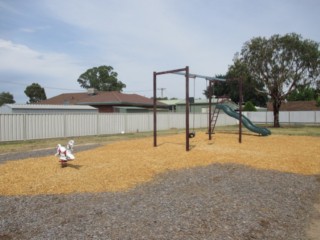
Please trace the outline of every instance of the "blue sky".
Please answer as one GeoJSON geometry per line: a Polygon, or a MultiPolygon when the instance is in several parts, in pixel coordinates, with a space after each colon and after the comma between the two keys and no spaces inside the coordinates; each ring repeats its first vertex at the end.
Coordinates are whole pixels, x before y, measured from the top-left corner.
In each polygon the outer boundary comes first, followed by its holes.
{"type": "MultiPolygon", "coordinates": [[[[39,83],[45,90],[48,98],[67,92],[84,92],[77,81],[78,77],[89,68],[104,65],[112,66],[118,74],[118,78],[127,85],[123,92],[135,93],[148,97],[152,97],[152,72],[181,68],[189,65],[191,73],[212,76],[226,73],[236,52],[240,51],[244,43],[255,37],[269,37],[275,34],[297,33],[308,39],[320,42],[320,1],[315,0],[162,0],[0,0],[0,92],[7,91],[13,94],[16,103],[25,103],[28,99],[24,93],[25,88],[32,83],[39,83]]],[[[175,75],[158,76],[158,88],[165,88],[163,96],[184,98],[184,77],[175,75]]],[[[195,98],[204,98],[202,92],[206,86],[205,80],[196,79],[195,98]]],[[[193,81],[189,95],[193,95],[193,81]]]]}

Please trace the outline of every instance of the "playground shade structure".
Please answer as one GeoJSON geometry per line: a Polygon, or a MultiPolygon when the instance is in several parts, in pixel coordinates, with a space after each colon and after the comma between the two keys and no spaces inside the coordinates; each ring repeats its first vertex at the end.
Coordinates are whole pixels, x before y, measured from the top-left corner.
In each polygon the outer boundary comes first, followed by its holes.
{"type": "Polygon", "coordinates": [[[190,168],[215,164],[237,164],[258,169],[271,170],[307,175],[313,175],[320,174],[320,159],[319,155],[320,143],[318,137],[292,136],[273,135],[266,138],[250,134],[244,134],[242,144],[238,143],[237,134],[216,133],[212,141],[207,140],[207,135],[203,132],[199,132],[191,142],[191,151],[186,152],[184,148],[184,134],[159,137],[159,147],[152,147],[152,138],[148,138],[118,142],[102,146],[95,149],[77,153],[75,148],[76,159],[65,168],[61,168],[57,159],[53,156],[31,158],[22,160],[8,161],[0,165],[0,195],[27,195],[50,194],[64,194],[82,192],[116,192],[129,190],[139,185],[153,181],[157,175],[170,171],[177,171],[190,168]]]}
{"type": "MultiPolygon", "coordinates": [[[[251,131],[263,135],[261,136],[266,136],[271,135],[271,131],[269,129],[257,126],[250,121],[250,119],[242,115],[241,120],[241,121],[245,127],[251,131]]],[[[223,104],[218,104],[216,107],[219,109],[221,109],[228,115],[239,120],[240,118],[239,113],[233,110],[230,106],[223,104]]]]}

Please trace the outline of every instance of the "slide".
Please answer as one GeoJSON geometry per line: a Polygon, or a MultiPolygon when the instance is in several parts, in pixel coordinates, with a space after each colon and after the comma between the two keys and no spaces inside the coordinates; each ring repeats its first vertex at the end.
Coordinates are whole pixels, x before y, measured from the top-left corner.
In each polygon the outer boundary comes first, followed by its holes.
{"type": "MultiPolygon", "coordinates": [[[[267,136],[271,134],[271,132],[269,129],[261,127],[259,127],[253,124],[247,117],[243,116],[242,116],[241,120],[244,126],[251,131],[262,135],[263,136],[267,136]]],[[[221,109],[228,115],[239,120],[239,113],[233,110],[232,108],[227,105],[223,104],[218,104],[216,107],[219,109],[221,109]]]]}

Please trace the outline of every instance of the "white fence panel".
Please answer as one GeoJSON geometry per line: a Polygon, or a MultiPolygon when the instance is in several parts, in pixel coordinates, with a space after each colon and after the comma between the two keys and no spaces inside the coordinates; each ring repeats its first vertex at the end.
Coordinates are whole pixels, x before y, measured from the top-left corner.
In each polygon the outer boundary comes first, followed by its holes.
{"type": "MultiPolygon", "coordinates": [[[[118,134],[123,131],[127,133],[134,132],[153,131],[153,113],[130,114],[118,113],[111,113],[97,114],[93,114],[0,114],[0,141],[9,141],[50,138],[108,134],[118,134]]],[[[287,123],[292,124],[296,123],[313,124],[320,124],[320,111],[307,111],[305,112],[280,112],[280,123],[287,123]]],[[[172,128],[185,129],[185,113],[157,113],[157,130],[167,130],[172,128]]],[[[243,112],[249,119],[255,123],[273,123],[273,112],[243,112]]],[[[189,122],[190,129],[195,128],[206,128],[208,125],[208,114],[192,114],[191,112],[189,122]]],[[[221,112],[220,113],[216,126],[231,125],[238,124],[237,120],[221,112]]]]}
{"type": "Polygon", "coordinates": [[[26,134],[25,138],[28,139],[42,139],[47,138],[64,137],[64,133],[63,129],[64,125],[64,120],[63,115],[47,114],[49,115],[30,114],[26,114],[25,117],[25,128],[26,134]]]}
{"type": "MultiPolygon", "coordinates": [[[[166,129],[173,129],[171,128],[181,129],[185,128],[186,124],[185,114],[179,113],[166,113],[167,117],[167,124],[168,124],[166,129]]],[[[190,126],[190,121],[189,124],[190,126]]],[[[159,122],[158,123],[159,125],[159,122]]]]}
{"type": "MultiPolygon", "coordinates": [[[[233,125],[238,124],[238,120],[227,115],[228,114],[222,113],[220,111],[219,115],[216,125],[216,126],[233,125]]],[[[208,124],[207,123],[205,127],[207,127],[208,124]]]]}
{"type": "Polygon", "coordinates": [[[8,114],[1,114],[0,117],[0,141],[8,141],[23,140],[25,136],[24,117],[24,115],[20,114],[16,115],[8,114]]]}
{"type": "Polygon", "coordinates": [[[279,115],[279,122],[282,123],[290,123],[290,115],[289,113],[291,112],[280,112],[279,115]]]}
{"type": "Polygon", "coordinates": [[[290,119],[291,121],[294,120],[294,123],[307,123],[312,124],[310,123],[315,123],[315,112],[309,111],[303,111],[299,112],[290,112],[290,119]]]}
{"type": "Polygon", "coordinates": [[[126,119],[125,121],[126,116],[125,114],[115,113],[111,114],[105,113],[101,114],[98,114],[99,118],[98,124],[99,128],[98,132],[100,133],[98,134],[118,134],[122,132],[123,130],[125,133],[126,129],[125,125],[126,119]]]}
{"type": "Polygon", "coordinates": [[[267,123],[268,119],[267,118],[267,112],[244,112],[244,115],[249,118],[252,122],[259,123],[267,123]]]}
{"type": "Polygon", "coordinates": [[[133,114],[133,113],[129,115],[131,116],[126,115],[127,119],[126,124],[126,132],[140,132],[151,131],[152,127],[151,129],[149,121],[149,115],[151,115],[147,113],[133,114]]]}
{"type": "Polygon", "coordinates": [[[63,137],[64,133],[63,129],[64,125],[63,116],[61,115],[50,115],[28,114],[26,115],[25,116],[25,129],[26,133],[25,135],[25,139],[43,139],[48,138],[63,137]]]}
{"type": "Polygon", "coordinates": [[[166,113],[158,113],[157,116],[157,130],[166,130],[170,128],[170,119],[168,114],[166,113]]]}
{"type": "Polygon", "coordinates": [[[69,115],[65,115],[66,119],[65,126],[65,132],[66,136],[79,136],[96,135],[97,133],[97,114],[76,114],[72,115],[67,114],[69,115]]]}

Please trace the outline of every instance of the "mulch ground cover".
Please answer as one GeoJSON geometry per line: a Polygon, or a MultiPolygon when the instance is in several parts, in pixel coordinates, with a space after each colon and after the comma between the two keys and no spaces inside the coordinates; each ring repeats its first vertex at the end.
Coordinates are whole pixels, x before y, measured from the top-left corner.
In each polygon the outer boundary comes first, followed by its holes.
{"type": "Polygon", "coordinates": [[[184,134],[160,137],[155,149],[151,138],[126,141],[109,144],[78,153],[75,145],[76,159],[63,169],[53,151],[51,156],[34,156],[27,159],[7,161],[0,165],[0,238],[31,239],[86,239],[90,238],[105,239],[307,239],[307,228],[314,214],[313,206],[320,192],[320,138],[314,137],[273,135],[266,137],[248,134],[244,135],[240,145],[236,134],[215,134],[211,142],[205,133],[199,133],[191,141],[191,151],[185,152],[184,134]]]}

